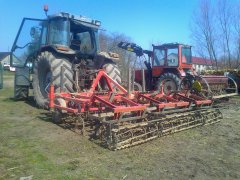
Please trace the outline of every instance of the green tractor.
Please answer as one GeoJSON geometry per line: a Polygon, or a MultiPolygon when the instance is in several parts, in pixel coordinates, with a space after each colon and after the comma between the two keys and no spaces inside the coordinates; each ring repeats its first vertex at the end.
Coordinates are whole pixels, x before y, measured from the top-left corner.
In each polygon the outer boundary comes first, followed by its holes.
{"type": "Polygon", "coordinates": [[[16,67],[14,90],[14,97],[17,99],[28,99],[29,89],[33,89],[33,95],[37,105],[43,108],[48,108],[48,94],[50,84],[54,85],[55,92],[77,92],[86,91],[91,87],[91,82],[99,69],[104,69],[110,77],[119,83],[121,82],[120,73],[115,60],[118,60],[118,54],[112,53],[100,52],[99,48],[98,33],[101,22],[96,20],[77,15],[62,12],[57,14],[48,16],[46,19],[23,18],[22,22],[14,42],[11,52],[11,66],[16,67]]]}

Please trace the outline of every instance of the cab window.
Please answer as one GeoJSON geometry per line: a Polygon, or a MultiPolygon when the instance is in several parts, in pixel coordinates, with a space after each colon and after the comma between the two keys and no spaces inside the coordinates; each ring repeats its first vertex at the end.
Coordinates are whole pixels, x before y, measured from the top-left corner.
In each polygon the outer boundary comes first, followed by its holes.
{"type": "Polygon", "coordinates": [[[191,53],[191,48],[187,47],[182,47],[182,63],[189,64],[193,63],[192,62],[191,53]]]}
{"type": "Polygon", "coordinates": [[[165,51],[161,49],[155,49],[154,52],[154,64],[152,65],[157,66],[163,66],[164,65],[164,61],[165,53],[164,54],[165,51]]]}
{"type": "Polygon", "coordinates": [[[69,42],[69,21],[66,19],[54,19],[50,21],[49,40],[49,44],[55,44],[59,45],[68,46],[69,42]]]}
{"type": "Polygon", "coordinates": [[[167,66],[178,66],[178,48],[174,48],[172,49],[168,49],[167,54],[167,66]]]}

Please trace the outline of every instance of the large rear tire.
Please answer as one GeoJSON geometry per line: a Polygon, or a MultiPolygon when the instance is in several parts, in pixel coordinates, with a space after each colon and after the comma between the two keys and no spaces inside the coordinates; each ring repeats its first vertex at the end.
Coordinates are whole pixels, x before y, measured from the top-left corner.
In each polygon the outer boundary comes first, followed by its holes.
{"type": "Polygon", "coordinates": [[[103,65],[103,68],[106,73],[115,81],[120,84],[121,84],[121,74],[119,69],[117,65],[118,64],[112,63],[107,63],[103,65]]]}
{"type": "Polygon", "coordinates": [[[166,94],[168,94],[173,91],[177,91],[179,89],[180,83],[180,78],[176,75],[172,73],[166,73],[162,75],[161,75],[158,81],[157,88],[160,92],[162,86],[163,88],[163,92],[166,94]]]}
{"type": "Polygon", "coordinates": [[[51,82],[53,83],[55,92],[60,92],[60,88],[62,87],[62,90],[62,91],[67,92],[74,92],[73,87],[74,82],[73,79],[73,75],[72,66],[71,62],[67,59],[56,54],[50,53],[52,52],[45,51],[40,54],[35,62],[34,66],[33,77],[33,88],[34,98],[36,102],[37,105],[42,108],[48,108],[48,93],[50,84],[51,82]],[[64,70],[61,75],[61,68],[62,66],[64,70]]]}

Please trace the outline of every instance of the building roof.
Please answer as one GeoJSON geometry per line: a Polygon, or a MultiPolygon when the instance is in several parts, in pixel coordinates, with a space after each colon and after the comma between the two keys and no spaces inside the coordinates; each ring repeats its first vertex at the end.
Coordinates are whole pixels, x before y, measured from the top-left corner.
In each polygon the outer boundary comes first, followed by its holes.
{"type": "Polygon", "coordinates": [[[0,61],[1,61],[6,57],[11,54],[9,53],[11,52],[0,52],[0,61]]]}
{"type": "Polygon", "coordinates": [[[206,65],[210,66],[214,65],[214,62],[209,59],[198,57],[194,57],[193,55],[192,60],[192,64],[202,65],[206,65]]]}

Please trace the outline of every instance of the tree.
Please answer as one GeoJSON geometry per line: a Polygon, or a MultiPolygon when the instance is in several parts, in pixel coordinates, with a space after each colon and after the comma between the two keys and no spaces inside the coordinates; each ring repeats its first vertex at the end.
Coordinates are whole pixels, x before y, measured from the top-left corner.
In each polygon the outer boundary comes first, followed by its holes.
{"type": "Polygon", "coordinates": [[[234,38],[235,49],[236,57],[235,55],[236,61],[236,67],[238,67],[240,63],[240,13],[239,9],[240,7],[240,3],[239,3],[235,5],[233,9],[234,15],[231,17],[233,17],[233,21],[231,22],[233,22],[234,38]]]}
{"type": "Polygon", "coordinates": [[[224,59],[228,58],[227,59],[228,63],[228,67],[231,68],[231,53],[230,46],[232,33],[232,22],[231,24],[232,18],[232,9],[230,4],[229,1],[223,0],[219,0],[217,8],[218,6],[217,18],[219,22],[221,30],[220,34],[222,38],[220,38],[221,43],[223,47],[222,47],[224,59]]]}
{"type": "Polygon", "coordinates": [[[209,57],[212,60],[214,60],[217,68],[218,69],[217,45],[216,38],[217,40],[217,38],[215,22],[214,9],[211,3],[211,1],[205,0],[201,0],[200,2],[199,9],[194,13],[192,25],[191,29],[193,41],[194,41],[195,45],[198,49],[198,53],[201,53],[201,56],[209,57]]]}
{"type": "Polygon", "coordinates": [[[131,39],[125,35],[123,34],[115,33],[111,33],[101,32],[99,35],[99,42],[101,51],[112,52],[119,54],[120,59],[117,63],[119,66],[121,73],[122,79],[128,79],[128,70],[129,68],[134,66],[134,61],[136,60],[136,56],[132,53],[122,49],[118,48],[118,43],[122,42],[120,41],[131,42],[131,39]]]}
{"type": "Polygon", "coordinates": [[[199,5],[191,23],[192,39],[194,43],[196,51],[201,57],[213,59],[218,67],[223,68],[235,68],[239,66],[240,62],[240,12],[239,10],[240,4],[233,1],[223,0],[213,1],[209,0],[200,0],[199,5]]]}

